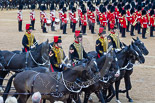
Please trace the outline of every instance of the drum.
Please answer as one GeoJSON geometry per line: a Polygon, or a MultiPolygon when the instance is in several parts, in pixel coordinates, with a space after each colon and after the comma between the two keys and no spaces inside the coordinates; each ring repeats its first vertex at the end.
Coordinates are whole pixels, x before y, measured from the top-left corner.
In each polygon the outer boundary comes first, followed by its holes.
{"type": "Polygon", "coordinates": [[[58,25],[60,21],[61,20],[56,18],[55,20],[55,24],[58,25]]]}
{"type": "Polygon", "coordinates": [[[51,20],[47,20],[47,21],[46,25],[49,26],[51,26],[51,20]]]}

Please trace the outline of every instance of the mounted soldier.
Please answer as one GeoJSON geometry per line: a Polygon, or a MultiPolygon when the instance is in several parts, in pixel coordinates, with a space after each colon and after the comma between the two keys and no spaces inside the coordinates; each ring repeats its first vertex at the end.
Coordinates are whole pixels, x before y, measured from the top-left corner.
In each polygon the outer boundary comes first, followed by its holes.
{"type": "Polygon", "coordinates": [[[99,37],[96,41],[96,50],[98,54],[97,57],[99,58],[105,54],[107,53],[108,43],[106,36],[104,33],[104,28],[102,27],[99,28],[99,34],[98,32],[99,37]]]}
{"type": "Polygon", "coordinates": [[[22,40],[22,44],[24,47],[23,52],[27,52],[27,51],[31,50],[31,48],[35,47],[33,46],[37,44],[36,40],[33,34],[32,33],[32,25],[30,24],[26,24],[26,31],[25,35],[24,35],[22,40]]]}
{"type": "Polygon", "coordinates": [[[71,44],[69,48],[69,53],[70,59],[73,65],[74,66],[77,62],[83,60],[81,59],[87,58],[88,59],[87,53],[86,53],[82,44],[82,34],[80,34],[80,30],[76,30],[75,33],[75,37],[74,35],[75,39],[74,43],[71,44]]]}
{"type": "Polygon", "coordinates": [[[54,36],[54,43],[53,41],[50,45],[51,49],[49,54],[51,66],[51,71],[54,72],[60,72],[64,70],[65,70],[66,65],[64,63],[65,60],[64,60],[66,56],[65,55],[64,51],[61,45],[62,43],[61,36],[54,36]]]}
{"type": "Polygon", "coordinates": [[[115,29],[117,28],[113,26],[115,25],[114,24],[110,24],[110,33],[107,38],[109,43],[108,46],[111,46],[112,44],[113,49],[120,49],[121,45],[119,38],[118,32],[117,34],[115,29]]]}

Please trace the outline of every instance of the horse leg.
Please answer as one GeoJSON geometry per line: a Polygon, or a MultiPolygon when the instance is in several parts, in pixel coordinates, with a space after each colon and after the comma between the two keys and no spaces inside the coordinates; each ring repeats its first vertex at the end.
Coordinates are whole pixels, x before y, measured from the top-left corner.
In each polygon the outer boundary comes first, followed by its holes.
{"type": "Polygon", "coordinates": [[[0,71],[0,93],[3,89],[2,88],[3,81],[5,77],[8,73],[8,71],[0,71]]]}
{"type": "Polygon", "coordinates": [[[19,95],[18,103],[26,103],[27,101],[27,95],[19,95]]]}
{"type": "MultiPolygon", "coordinates": [[[[77,103],[81,103],[81,101],[80,97],[78,93],[75,93],[73,97],[73,100],[77,103]]],[[[67,103],[68,103],[68,102],[67,101],[67,103]]]]}
{"type": "Polygon", "coordinates": [[[119,80],[115,82],[116,95],[116,101],[117,103],[121,103],[119,100],[119,89],[120,81],[122,80],[119,80]]]}
{"type": "Polygon", "coordinates": [[[46,99],[43,99],[43,103],[46,103],[46,99]]]}
{"type": "Polygon", "coordinates": [[[99,99],[101,103],[105,103],[105,101],[103,97],[103,95],[100,89],[97,93],[96,91],[95,93],[99,99]]]}
{"type": "Polygon", "coordinates": [[[107,102],[110,102],[112,100],[116,93],[115,92],[113,85],[110,85],[109,88],[108,88],[110,93],[109,94],[107,97],[107,102]]]}
{"type": "Polygon", "coordinates": [[[85,92],[84,102],[82,103],[88,103],[88,99],[89,99],[91,93],[86,92],[88,93],[85,92]]]}
{"type": "Polygon", "coordinates": [[[125,75],[124,79],[125,81],[126,93],[126,97],[127,97],[129,102],[133,102],[132,98],[129,96],[129,90],[131,90],[132,86],[131,84],[130,75],[125,75]]]}

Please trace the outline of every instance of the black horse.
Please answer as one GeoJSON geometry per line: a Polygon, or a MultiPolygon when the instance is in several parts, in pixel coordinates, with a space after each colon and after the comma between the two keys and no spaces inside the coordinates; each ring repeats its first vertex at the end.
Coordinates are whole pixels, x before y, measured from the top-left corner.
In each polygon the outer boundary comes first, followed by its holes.
{"type": "MultiPolygon", "coordinates": [[[[4,66],[5,70],[1,70],[0,68],[0,78],[5,78],[5,77],[9,71],[12,71],[19,72],[23,71],[23,68],[32,67],[43,66],[49,63],[49,58],[48,54],[49,50],[49,46],[48,39],[47,41],[42,43],[39,45],[34,49],[33,50],[26,53],[25,52],[20,54],[18,54],[5,50],[6,51],[1,51],[0,53],[2,56],[0,57],[4,59],[3,60],[7,63],[3,63],[3,68],[4,66]]],[[[3,79],[0,80],[0,85],[2,85],[3,81],[3,79]]]]}
{"type": "MultiPolygon", "coordinates": [[[[120,93],[126,93],[126,97],[127,97],[129,102],[133,102],[132,98],[129,96],[129,89],[130,91],[132,87],[130,79],[130,75],[132,74],[133,70],[133,65],[132,65],[133,63],[134,65],[135,61],[132,61],[132,64],[131,63],[130,65],[126,71],[124,76],[125,86],[125,90],[119,90],[120,93]]],[[[139,55],[141,59],[139,60],[141,60],[140,63],[144,63],[145,62],[145,58],[143,57],[142,52],[144,55],[148,55],[149,53],[145,46],[144,47],[144,43],[140,41],[140,40],[137,36],[137,39],[134,39],[133,37],[134,42],[132,42],[133,47],[137,52],[139,55]]]]}

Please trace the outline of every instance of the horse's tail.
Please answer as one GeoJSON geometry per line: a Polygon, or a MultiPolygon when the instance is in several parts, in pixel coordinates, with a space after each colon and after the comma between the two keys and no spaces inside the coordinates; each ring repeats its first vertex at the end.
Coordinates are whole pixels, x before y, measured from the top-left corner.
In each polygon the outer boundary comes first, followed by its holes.
{"type": "Polygon", "coordinates": [[[3,97],[4,101],[5,101],[8,95],[7,93],[9,93],[13,79],[17,74],[16,72],[15,74],[10,77],[10,79],[9,79],[4,92],[3,97]]]}

